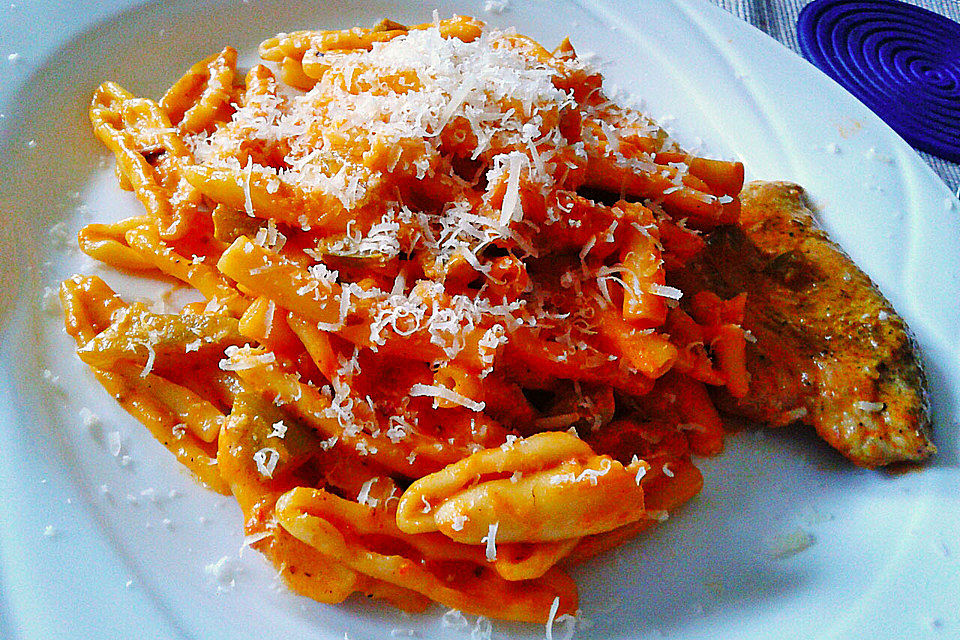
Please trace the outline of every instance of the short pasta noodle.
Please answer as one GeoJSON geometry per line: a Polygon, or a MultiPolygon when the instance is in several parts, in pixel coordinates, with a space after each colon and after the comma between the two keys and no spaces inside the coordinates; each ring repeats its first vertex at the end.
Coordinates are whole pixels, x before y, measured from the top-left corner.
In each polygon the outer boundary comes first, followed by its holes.
{"type": "Polygon", "coordinates": [[[117,269],[175,280],[204,298],[175,312],[159,314],[121,300],[100,278],[77,276],[61,285],[68,331],[104,386],[210,488],[234,495],[244,512],[246,533],[295,591],[332,604],[360,592],[415,612],[434,602],[481,615],[538,623],[577,611],[578,590],[564,568],[632,537],[699,492],[702,481],[690,455],[719,452],[724,435],[707,386],[743,395],[750,382],[743,358],[742,306],[713,296],[691,304],[669,277],[704,246],[700,232],[737,219],[743,165],[690,155],[643,113],[613,104],[602,92],[602,79],[565,41],[552,51],[511,31],[497,31],[472,18],[455,17],[411,26],[386,20],[371,28],[283,33],[259,46],[263,63],[240,71],[230,46],[193,65],[158,101],[134,96],[111,81],[97,89],[89,111],[95,133],[115,156],[121,183],[142,201],[144,214],[112,225],[91,224],[79,235],[82,250],[117,269]]]}

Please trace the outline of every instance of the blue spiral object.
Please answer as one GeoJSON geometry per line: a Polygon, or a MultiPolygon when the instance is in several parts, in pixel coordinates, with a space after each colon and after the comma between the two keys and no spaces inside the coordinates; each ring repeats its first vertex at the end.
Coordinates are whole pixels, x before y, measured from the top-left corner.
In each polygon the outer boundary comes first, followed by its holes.
{"type": "Polygon", "coordinates": [[[814,0],[801,11],[798,21],[799,44],[805,57],[838,82],[878,115],[911,145],[948,160],[960,163],[960,24],[934,12],[896,0],[814,0]]]}

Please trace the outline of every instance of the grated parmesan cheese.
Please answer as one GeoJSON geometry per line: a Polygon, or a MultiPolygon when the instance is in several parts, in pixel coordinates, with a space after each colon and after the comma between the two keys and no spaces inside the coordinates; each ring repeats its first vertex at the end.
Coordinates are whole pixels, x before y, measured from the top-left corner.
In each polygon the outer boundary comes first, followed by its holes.
{"type": "MultiPolygon", "coordinates": [[[[647,470],[645,466],[640,466],[635,476],[635,481],[638,487],[640,486],[642,479],[646,474],[647,470]]],[[[636,458],[636,456],[633,457],[636,458]]]]}
{"type": "Polygon", "coordinates": [[[499,525],[499,521],[489,525],[487,535],[481,538],[481,543],[486,543],[485,552],[486,558],[488,562],[492,562],[496,560],[497,556],[496,541],[496,536],[499,525]]]}
{"type": "Polygon", "coordinates": [[[267,437],[276,437],[282,439],[284,438],[288,429],[288,426],[284,424],[282,420],[275,422],[272,426],[272,430],[267,437]]]}
{"type": "Polygon", "coordinates": [[[553,626],[555,617],[559,608],[560,601],[560,597],[555,597],[551,605],[547,620],[545,626],[545,636],[546,640],[553,640],[553,626]]]}
{"type": "Polygon", "coordinates": [[[213,563],[207,564],[204,568],[205,573],[212,578],[216,585],[218,593],[231,590],[236,586],[236,577],[242,570],[237,561],[229,556],[224,556],[213,563]]]}
{"type": "Polygon", "coordinates": [[[675,287],[662,285],[655,283],[650,283],[648,290],[651,294],[673,300],[679,300],[683,297],[683,292],[675,287]]]}
{"type": "Polygon", "coordinates": [[[521,175],[521,165],[526,161],[526,157],[520,152],[512,152],[506,156],[509,164],[507,184],[505,193],[502,204],[499,222],[500,226],[508,226],[512,220],[522,218],[522,212],[520,200],[519,183],[521,175]],[[521,215],[516,215],[519,208],[521,215]]]}
{"type": "Polygon", "coordinates": [[[427,385],[420,383],[415,383],[410,389],[409,394],[412,396],[424,396],[444,399],[477,412],[483,411],[485,407],[485,403],[472,400],[445,387],[434,385],[427,385]]]}
{"type": "Polygon", "coordinates": [[[378,481],[378,477],[372,477],[363,483],[357,497],[357,501],[359,504],[368,506],[375,508],[379,501],[376,499],[369,496],[371,490],[374,484],[378,481]]]}
{"type": "Polygon", "coordinates": [[[456,609],[448,609],[441,617],[441,625],[445,628],[451,628],[459,630],[466,629],[470,624],[462,612],[456,609]]]}
{"type": "Polygon", "coordinates": [[[225,349],[226,358],[220,360],[219,364],[219,368],[224,371],[238,371],[253,368],[260,364],[270,364],[276,361],[276,355],[272,352],[267,352],[258,354],[247,351],[241,352],[240,348],[232,344],[225,349]]]}
{"type": "Polygon", "coordinates": [[[265,447],[254,453],[253,458],[259,473],[266,478],[271,478],[274,471],[279,460],[280,455],[278,451],[272,448],[265,447]]]}
{"type": "Polygon", "coordinates": [[[249,547],[259,541],[274,535],[273,531],[261,531],[256,533],[245,535],[241,544],[240,550],[238,553],[238,557],[242,555],[244,548],[249,547]]]}
{"type": "Polygon", "coordinates": [[[453,522],[451,525],[451,529],[455,531],[459,531],[463,530],[464,525],[468,518],[466,515],[458,514],[453,517],[453,522]]]}
{"type": "Polygon", "coordinates": [[[140,374],[139,374],[141,378],[145,378],[152,370],[154,363],[156,355],[155,351],[151,345],[147,344],[146,347],[148,352],[148,356],[145,364],[143,369],[140,374]]]}
{"type": "Polygon", "coordinates": [[[491,640],[492,634],[492,624],[490,620],[484,616],[480,615],[476,620],[470,634],[470,640],[491,640]]]}
{"type": "Polygon", "coordinates": [[[403,416],[393,415],[388,418],[388,428],[385,434],[395,445],[405,439],[411,430],[411,426],[403,416]]]}
{"type": "Polygon", "coordinates": [[[579,475],[575,476],[573,482],[578,483],[582,482],[586,480],[592,485],[596,486],[599,478],[604,476],[612,469],[612,461],[608,458],[604,458],[599,469],[584,469],[579,475]]]}

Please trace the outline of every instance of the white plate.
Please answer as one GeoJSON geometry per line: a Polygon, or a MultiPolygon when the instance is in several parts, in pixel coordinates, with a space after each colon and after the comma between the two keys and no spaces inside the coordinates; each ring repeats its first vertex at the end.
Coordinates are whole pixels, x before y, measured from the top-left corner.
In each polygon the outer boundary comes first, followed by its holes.
{"type": "MultiPolygon", "coordinates": [[[[930,374],[940,455],[924,472],[897,476],[854,469],[810,435],[781,432],[732,436],[726,454],[705,462],[705,492],[652,533],[577,570],[585,616],[594,622],[581,638],[895,638],[960,635],[960,519],[957,422],[960,372],[960,208],[942,183],[892,131],[820,73],[753,29],[699,0],[596,2],[514,0],[503,14],[484,13],[483,2],[439,2],[440,14],[473,13],[498,26],[512,25],[551,46],[568,33],[579,50],[599,53],[610,81],[643,98],[655,117],[677,116],[669,125],[689,146],[706,139],[705,152],[742,159],[754,177],[797,180],[822,204],[825,227],[877,281],[915,330],[930,374]],[[778,552],[799,541],[810,546],[784,558],[778,552]]],[[[0,359],[0,636],[27,638],[198,638],[291,637],[343,639],[402,637],[469,638],[470,630],[443,627],[439,608],[415,618],[357,600],[329,608],[277,589],[269,566],[253,551],[240,555],[240,513],[232,502],[199,488],[137,423],[117,408],[73,354],[58,314],[44,310],[43,291],[76,270],[104,274],[72,248],[73,233],[85,222],[138,211],[132,197],[117,190],[84,116],[90,93],[102,79],[115,79],[136,94],[156,96],[189,64],[229,43],[252,57],[257,41],[277,31],[371,23],[383,15],[410,22],[430,20],[430,10],[401,2],[169,2],[143,5],[127,0],[78,6],[65,3],[6,4],[0,8],[0,176],[0,310],[3,314],[0,359]],[[109,452],[113,432],[121,436],[121,456],[109,452]],[[98,424],[84,425],[83,406],[99,418],[98,424]]],[[[495,625],[494,637],[544,637],[543,627],[495,625]]]]}

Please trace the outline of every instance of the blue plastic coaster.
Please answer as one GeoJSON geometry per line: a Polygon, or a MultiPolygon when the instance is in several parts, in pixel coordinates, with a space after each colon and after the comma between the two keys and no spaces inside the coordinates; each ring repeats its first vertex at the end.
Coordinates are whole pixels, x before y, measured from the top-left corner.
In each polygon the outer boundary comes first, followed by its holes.
{"type": "Polygon", "coordinates": [[[838,82],[876,113],[911,145],[951,161],[960,162],[960,24],[931,11],[895,0],[814,0],[801,11],[798,21],[798,33],[801,50],[808,59],[838,82]]]}

